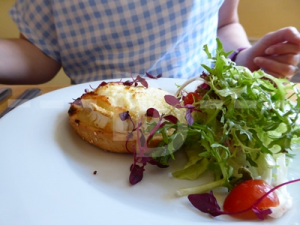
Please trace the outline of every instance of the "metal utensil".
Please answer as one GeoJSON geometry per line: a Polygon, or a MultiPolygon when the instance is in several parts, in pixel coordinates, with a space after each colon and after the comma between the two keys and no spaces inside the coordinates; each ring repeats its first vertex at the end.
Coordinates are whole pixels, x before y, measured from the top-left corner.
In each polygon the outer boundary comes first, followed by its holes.
{"type": "Polygon", "coordinates": [[[18,106],[22,104],[35,97],[41,93],[41,90],[37,88],[31,88],[26,90],[11,104],[11,105],[0,114],[0,118],[1,118],[6,114],[18,106]]]}
{"type": "Polygon", "coordinates": [[[12,89],[10,88],[0,88],[0,103],[5,100],[10,96],[11,96],[12,92],[12,89]]]}

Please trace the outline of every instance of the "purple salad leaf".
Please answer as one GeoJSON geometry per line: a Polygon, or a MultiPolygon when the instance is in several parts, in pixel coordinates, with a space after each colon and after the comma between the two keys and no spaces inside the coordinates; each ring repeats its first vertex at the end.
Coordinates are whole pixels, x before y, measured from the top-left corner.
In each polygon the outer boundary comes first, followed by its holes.
{"type": "MultiPolygon", "coordinates": [[[[93,88],[90,84],[89,86],[93,91],[97,89],[93,88]]],[[[103,81],[98,87],[103,83],[106,83],[102,85],[102,86],[106,84],[107,84],[107,83],[103,81]]]]}
{"type": "Polygon", "coordinates": [[[201,212],[208,213],[213,216],[218,216],[223,214],[225,213],[221,211],[217,201],[214,195],[213,196],[213,191],[208,192],[210,193],[194,194],[192,194],[188,196],[189,201],[191,202],[193,206],[201,211],[201,212]]]}
{"type": "Polygon", "coordinates": [[[132,86],[134,82],[132,81],[126,80],[128,81],[123,82],[123,85],[126,86],[132,86]]]}
{"type": "Polygon", "coordinates": [[[128,147],[128,143],[129,141],[133,136],[133,132],[129,132],[126,138],[126,143],[125,144],[126,150],[130,153],[131,152],[128,147]]]}
{"type": "Polygon", "coordinates": [[[199,85],[199,88],[205,90],[209,90],[210,88],[210,86],[206,83],[201,83],[203,84],[199,85]]]}
{"type": "Polygon", "coordinates": [[[272,210],[270,209],[260,209],[256,207],[255,208],[253,205],[252,210],[259,219],[264,220],[265,216],[266,216],[272,213],[272,210]]]}
{"type": "Polygon", "coordinates": [[[69,104],[74,104],[82,107],[83,106],[82,103],[81,98],[79,98],[75,99],[72,103],[69,104]]]}
{"type": "Polygon", "coordinates": [[[139,82],[146,88],[148,88],[148,84],[146,80],[139,75],[135,78],[136,79],[132,78],[132,81],[126,80],[128,81],[123,82],[123,85],[126,86],[134,86],[134,87],[138,86],[138,82],[139,82]]]}
{"type": "Polygon", "coordinates": [[[191,104],[187,104],[186,103],[185,108],[190,109],[194,109],[195,107],[195,105],[191,104]]]}
{"type": "Polygon", "coordinates": [[[129,111],[125,111],[125,112],[119,114],[121,120],[124,121],[131,118],[130,117],[129,111]]]}
{"type": "Polygon", "coordinates": [[[125,112],[119,114],[119,116],[122,121],[126,121],[128,119],[130,120],[133,126],[133,128],[131,132],[129,132],[126,138],[126,145],[125,143],[126,149],[129,153],[130,152],[128,148],[128,144],[129,140],[133,137],[133,130],[134,132],[136,128],[137,129],[135,126],[135,124],[131,117],[129,113],[129,111],[125,111],[125,112]]]}
{"type": "Polygon", "coordinates": [[[140,143],[141,147],[145,147],[146,145],[146,139],[144,135],[145,134],[140,133],[142,134],[139,139],[140,141],[140,143]]]}
{"type": "Polygon", "coordinates": [[[130,168],[130,173],[131,171],[129,178],[129,180],[130,184],[134,185],[141,181],[143,177],[144,168],[144,164],[143,166],[136,165],[138,164],[132,164],[130,168]]]}
{"type": "Polygon", "coordinates": [[[148,84],[146,80],[138,75],[136,79],[136,82],[140,82],[145,88],[148,88],[148,84]]]}
{"type": "Polygon", "coordinates": [[[180,102],[175,96],[171,95],[165,95],[164,98],[166,102],[167,103],[172,106],[176,107],[177,108],[182,108],[182,105],[181,107],[180,102]]]}
{"type": "Polygon", "coordinates": [[[166,122],[162,122],[159,127],[160,128],[164,127],[166,124],[166,122]]]}
{"type": "Polygon", "coordinates": [[[157,161],[150,157],[149,158],[148,163],[152,165],[155,165],[159,167],[160,168],[165,168],[169,167],[169,165],[165,165],[157,161]]]}
{"type": "Polygon", "coordinates": [[[148,137],[147,139],[147,143],[149,143],[151,139],[154,135],[157,130],[163,126],[161,125],[165,125],[165,123],[162,123],[162,121],[163,115],[159,117],[159,121],[157,123],[150,132],[148,137]]]}
{"type": "Polygon", "coordinates": [[[146,112],[145,116],[155,118],[159,118],[160,116],[159,111],[154,108],[148,108],[146,112]]]}
{"type": "Polygon", "coordinates": [[[266,216],[272,213],[272,209],[259,209],[258,206],[261,201],[266,198],[269,194],[273,192],[277,189],[281,187],[292,183],[299,182],[300,182],[300,178],[296,179],[282,183],[276,186],[267,192],[253,203],[250,207],[244,210],[229,213],[227,212],[221,211],[216,199],[214,196],[212,191],[209,192],[211,193],[193,194],[189,195],[188,198],[191,203],[194,207],[198,209],[202,212],[207,213],[215,217],[215,216],[224,215],[235,215],[247,212],[248,211],[253,211],[258,218],[262,220],[264,220],[266,216]]]}
{"type": "Polygon", "coordinates": [[[187,109],[186,112],[186,120],[189,125],[192,126],[194,122],[194,120],[192,116],[192,111],[194,110],[190,109],[187,109]]]}
{"type": "Polygon", "coordinates": [[[162,74],[158,74],[157,76],[152,75],[146,72],[146,76],[152,79],[157,79],[162,77],[162,74]]]}
{"type": "Polygon", "coordinates": [[[174,124],[176,124],[178,121],[177,117],[176,117],[173,115],[166,115],[168,116],[164,116],[163,118],[168,121],[174,124]]]}
{"type": "Polygon", "coordinates": [[[148,88],[148,84],[146,80],[144,78],[143,80],[139,82],[146,88],[148,88]]]}

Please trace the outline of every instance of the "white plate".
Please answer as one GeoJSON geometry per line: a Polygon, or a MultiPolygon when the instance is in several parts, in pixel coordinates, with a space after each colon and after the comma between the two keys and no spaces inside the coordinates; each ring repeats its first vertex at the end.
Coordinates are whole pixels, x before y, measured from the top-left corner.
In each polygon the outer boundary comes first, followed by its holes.
{"type": "MultiPolygon", "coordinates": [[[[74,99],[82,95],[85,88],[97,87],[100,82],[91,82],[62,89],[37,97],[12,111],[0,120],[0,225],[66,225],[135,224],[152,225],[169,224],[176,225],[197,224],[232,223],[232,217],[222,216],[215,218],[203,214],[192,207],[186,197],[178,198],[174,193],[180,187],[194,186],[196,182],[182,181],[167,176],[177,166],[172,166],[167,169],[159,169],[153,166],[147,166],[144,178],[141,182],[134,186],[129,185],[128,179],[132,156],[109,153],[96,148],[80,139],[68,124],[67,115],[69,104],[74,99]],[[94,171],[98,171],[96,175],[92,175],[94,171]]],[[[287,187],[294,198],[294,207],[279,220],[267,219],[262,224],[297,224],[300,220],[300,184],[296,183],[287,187]]],[[[175,84],[181,84],[185,80],[177,79],[160,79],[156,80],[148,80],[149,85],[161,88],[173,93],[177,90],[175,84]]],[[[296,162],[300,160],[299,154],[290,167],[290,179],[300,178],[299,166],[296,162]]],[[[253,222],[237,221],[234,224],[253,224],[253,222]]]]}

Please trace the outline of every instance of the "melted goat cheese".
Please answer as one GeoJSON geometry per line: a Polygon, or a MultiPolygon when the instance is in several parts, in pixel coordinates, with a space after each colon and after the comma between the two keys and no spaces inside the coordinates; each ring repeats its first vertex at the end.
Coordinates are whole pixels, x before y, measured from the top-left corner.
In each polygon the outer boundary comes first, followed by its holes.
{"type": "Polygon", "coordinates": [[[126,86],[121,83],[108,83],[107,85],[99,86],[94,92],[96,96],[92,94],[90,99],[88,93],[82,100],[82,105],[84,109],[88,110],[88,116],[93,124],[98,127],[104,129],[108,124],[113,131],[124,132],[131,130],[133,127],[131,121],[122,121],[119,116],[119,114],[128,110],[132,120],[136,124],[140,118],[144,117],[146,111],[150,108],[155,108],[162,114],[174,114],[180,121],[184,121],[185,111],[184,109],[178,109],[167,104],[164,99],[164,95],[169,95],[169,93],[160,89],[150,87],[146,88],[142,86],[126,86]],[[98,101],[103,101],[100,106],[98,101]]]}

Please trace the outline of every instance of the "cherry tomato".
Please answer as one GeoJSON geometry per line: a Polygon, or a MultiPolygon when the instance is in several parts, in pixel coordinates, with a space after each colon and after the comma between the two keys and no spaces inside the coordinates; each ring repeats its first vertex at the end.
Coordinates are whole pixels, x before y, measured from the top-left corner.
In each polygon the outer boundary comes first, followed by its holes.
{"type": "Polygon", "coordinates": [[[193,103],[198,101],[202,98],[201,97],[198,93],[194,92],[189,92],[185,98],[184,101],[184,105],[190,104],[194,104],[193,103]]]}
{"type": "MultiPolygon", "coordinates": [[[[223,207],[225,212],[229,212],[229,213],[241,211],[246,209],[252,206],[256,200],[257,200],[270,190],[272,188],[269,184],[262,180],[249,180],[240,184],[233,188],[233,189],[226,198],[223,207]]],[[[278,197],[275,192],[272,192],[266,196],[258,205],[258,209],[266,209],[272,207],[279,206],[279,201],[278,197]]],[[[245,219],[251,219],[256,217],[252,210],[241,214],[236,214],[237,217],[245,219]]]]}

